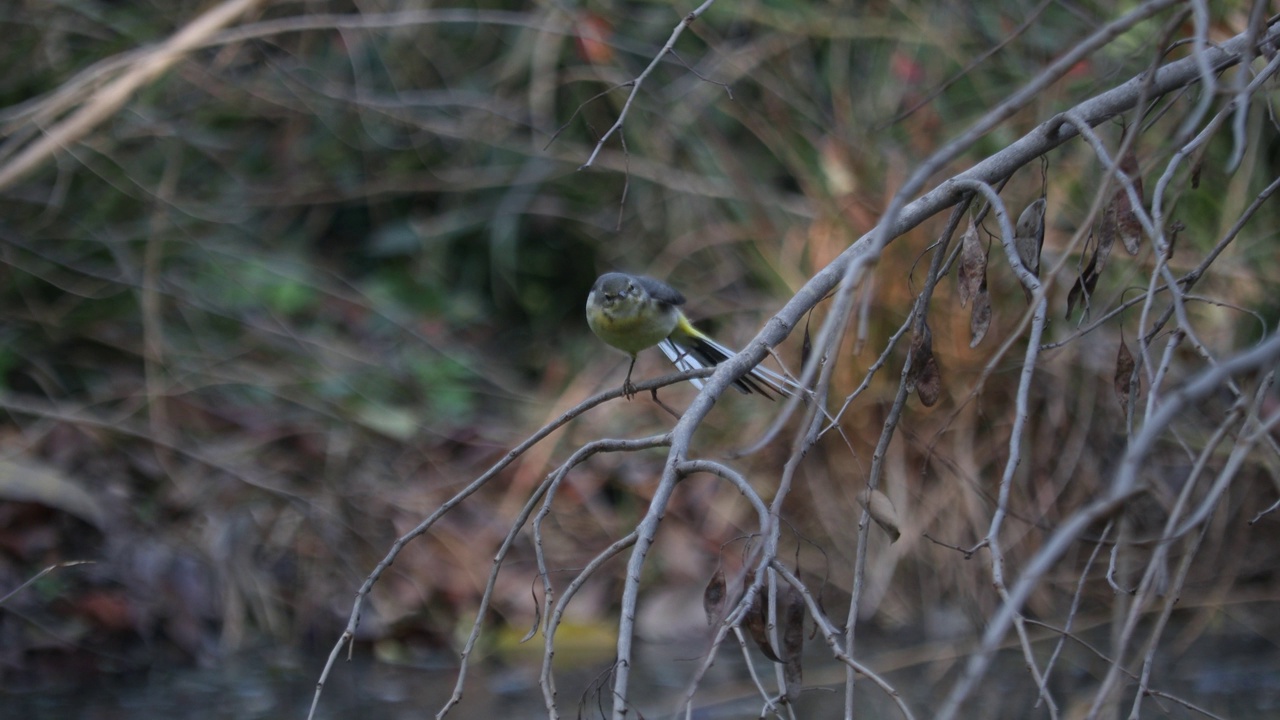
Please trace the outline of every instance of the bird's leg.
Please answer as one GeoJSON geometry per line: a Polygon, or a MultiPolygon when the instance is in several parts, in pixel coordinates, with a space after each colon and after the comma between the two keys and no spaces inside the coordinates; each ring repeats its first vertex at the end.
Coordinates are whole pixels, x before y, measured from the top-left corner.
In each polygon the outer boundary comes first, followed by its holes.
{"type": "Polygon", "coordinates": [[[637,388],[631,383],[631,377],[636,361],[636,355],[632,354],[631,360],[626,378],[624,382],[623,390],[625,395],[628,400],[631,400],[637,392],[637,388]]]}

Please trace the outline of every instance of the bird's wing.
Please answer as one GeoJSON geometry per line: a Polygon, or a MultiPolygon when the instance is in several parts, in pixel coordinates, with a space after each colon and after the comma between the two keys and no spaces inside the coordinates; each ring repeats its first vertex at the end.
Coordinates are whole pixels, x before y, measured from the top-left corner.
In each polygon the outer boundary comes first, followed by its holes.
{"type": "Polygon", "coordinates": [[[683,305],[686,301],[685,297],[676,289],[665,283],[655,279],[643,276],[635,276],[636,282],[653,298],[662,302],[675,306],[683,305]]]}

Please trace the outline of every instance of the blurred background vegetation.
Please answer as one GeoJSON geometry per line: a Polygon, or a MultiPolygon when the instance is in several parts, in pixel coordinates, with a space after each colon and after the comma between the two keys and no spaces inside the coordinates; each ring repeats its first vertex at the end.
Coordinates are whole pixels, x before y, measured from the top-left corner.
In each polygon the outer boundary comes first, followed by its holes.
{"type": "MultiPolygon", "coordinates": [[[[164,657],[199,663],[256,643],[328,647],[345,622],[355,588],[393,541],[541,424],[592,393],[619,384],[626,362],[589,335],[581,312],[597,273],[618,268],[666,279],[687,293],[692,317],[731,344],[741,342],[810,275],[862,234],[915,164],[1116,13],[1114,3],[1005,0],[989,3],[752,1],[716,4],[688,30],[642,88],[625,126],[588,170],[578,170],[626,101],[627,87],[692,5],[662,1],[555,3],[269,1],[141,89],[121,111],[0,195],[0,592],[63,560],[98,561],[53,572],[7,603],[0,617],[0,673],[9,683],[34,683],[89,647],[88,664],[114,669],[144,666],[164,657]]],[[[913,408],[895,452],[895,498],[917,530],[876,569],[877,624],[969,628],[942,599],[965,597],[976,620],[994,596],[954,552],[919,540],[921,530],[963,546],[980,538],[1006,433],[1014,376],[996,371],[977,410],[948,418],[1025,308],[1012,273],[992,271],[995,320],[985,345],[968,349],[968,317],[945,282],[931,322],[947,388],[940,408],[913,408]]],[[[468,619],[498,541],[533,484],[583,440],[665,427],[670,419],[641,400],[611,405],[546,442],[405,554],[376,590],[360,632],[390,658],[410,647],[447,648],[468,619]]],[[[206,0],[20,0],[1,9],[0,163],[150,47],[211,6],[206,0]]],[[[1028,463],[1027,532],[1090,492],[1125,432],[1110,380],[1124,318],[1048,357],[1031,436],[1076,449],[1069,468],[1028,463]]],[[[849,440],[816,453],[792,519],[824,548],[837,588],[854,550],[849,518],[901,362],[844,425],[849,440]]],[[[642,512],[662,456],[606,457],[577,475],[556,519],[564,567],[580,566],[642,512]]],[[[1249,157],[1234,174],[1223,170],[1231,136],[1216,139],[1201,160],[1199,186],[1181,193],[1176,210],[1192,265],[1277,172],[1275,132],[1264,106],[1251,116],[1249,157]]],[[[1277,319],[1274,203],[1263,211],[1197,290],[1257,313],[1213,307],[1215,348],[1243,347],[1277,319]]],[[[734,491],[698,480],[669,519],[653,583],[701,588],[724,543],[743,530],[734,491]]],[[[1091,57],[939,177],[998,150],[1053,113],[1135,74],[1150,63],[1170,16],[1161,15],[1091,57]]],[[[1003,194],[1016,209],[1048,190],[1047,255],[1059,254],[1087,215],[1101,172],[1087,147],[1076,142],[1015,175],[1003,194]]],[[[869,348],[840,358],[839,387],[849,392],[910,310],[940,218],[893,244],[878,267],[869,348]]],[[[523,632],[532,619],[527,547],[504,575],[495,612],[523,632]]],[[[705,442],[726,447],[768,420],[738,397],[723,399],[705,442]]],[[[1150,250],[1118,261],[1096,291],[1094,317],[1132,293],[1151,261],[1150,250]]],[[[1274,588],[1275,545],[1238,555],[1233,569],[1219,593],[1241,574],[1274,588]]],[[[1211,2],[1213,40],[1243,31],[1248,3],[1211,2]]],[[[1156,123],[1137,142],[1144,171],[1168,160],[1167,127],[1156,123]]],[[[578,603],[584,624],[607,621],[617,586],[604,586],[578,603]]],[[[1272,488],[1262,469],[1230,512],[1249,514],[1272,488]]],[[[1072,333],[1076,320],[1053,320],[1053,340],[1072,333]]],[[[1069,269],[1050,311],[1062,319],[1069,269]]],[[[643,358],[641,377],[664,371],[656,358],[643,358]]],[[[799,367],[798,337],[781,354],[799,367]]],[[[1099,129],[1113,143],[1122,133],[1118,122],[1099,129]]],[[[754,461],[772,468],[783,447],[754,461]]]]}

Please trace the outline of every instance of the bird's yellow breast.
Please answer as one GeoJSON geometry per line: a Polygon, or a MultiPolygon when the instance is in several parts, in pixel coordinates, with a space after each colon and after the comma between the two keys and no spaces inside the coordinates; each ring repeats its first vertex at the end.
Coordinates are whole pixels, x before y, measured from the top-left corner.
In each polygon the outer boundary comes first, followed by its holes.
{"type": "Polygon", "coordinates": [[[609,344],[632,355],[656,344],[667,337],[676,325],[677,315],[673,308],[660,308],[654,304],[639,312],[619,312],[620,308],[589,307],[587,314],[588,324],[596,335],[609,344]]]}

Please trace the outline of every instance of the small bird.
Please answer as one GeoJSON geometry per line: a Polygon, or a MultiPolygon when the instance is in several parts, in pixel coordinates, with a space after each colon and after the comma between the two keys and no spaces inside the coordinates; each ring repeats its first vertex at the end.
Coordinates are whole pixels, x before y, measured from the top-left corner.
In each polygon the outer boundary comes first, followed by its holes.
{"type": "MultiPolygon", "coordinates": [[[[693,326],[679,308],[686,300],[682,294],[667,284],[651,278],[614,272],[600,275],[588,296],[586,307],[587,321],[593,332],[606,343],[630,355],[631,359],[624,388],[628,398],[636,394],[630,378],[639,352],[656,345],[679,370],[689,370],[715,366],[737,353],[716,342],[693,326]]],[[[771,399],[769,391],[785,396],[789,394],[785,387],[792,384],[790,380],[758,365],[733,383],[743,393],[756,392],[771,399]]],[[[701,379],[691,378],[691,382],[700,389],[703,384],[701,379]]]]}

